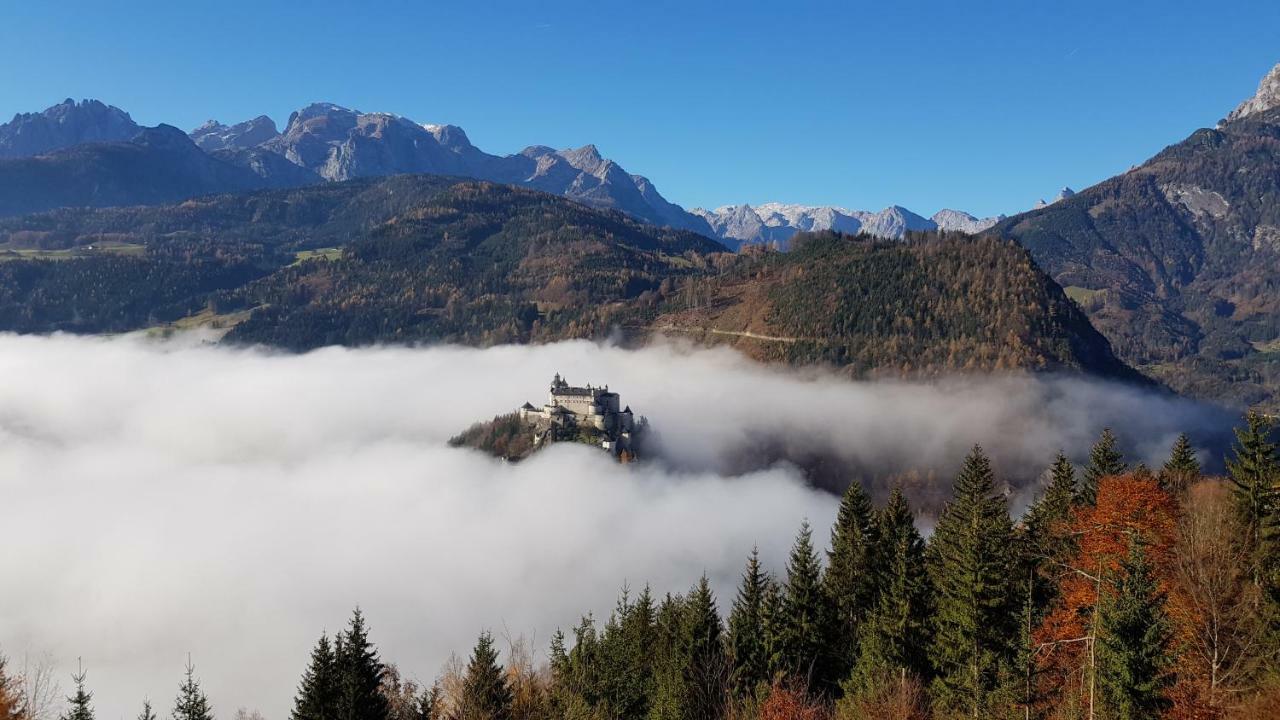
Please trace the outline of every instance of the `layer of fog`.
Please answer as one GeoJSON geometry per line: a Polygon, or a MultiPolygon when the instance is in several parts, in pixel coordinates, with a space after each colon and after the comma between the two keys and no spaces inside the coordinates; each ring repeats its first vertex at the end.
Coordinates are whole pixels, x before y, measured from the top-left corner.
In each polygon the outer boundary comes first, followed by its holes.
{"type": "Polygon", "coordinates": [[[811,488],[793,465],[766,463],[778,454],[831,457],[874,473],[903,468],[951,468],[975,441],[985,444],[1009,478],[1032,479],[1060,447],[1081,459],[1103,424],[1121,428],[1133,457],[1157,463],[1179,429],[1209,437],[1225,427],[1222,415],[1192,403],[1121,387],[1066,378],[957,380],[933,384],[853,383],[827,374],[762,368],[731,352],[662,347],[631,351],[581,342],[538,347],[324,350],[300,356],[137,339],[0,337],[0,651],[49,651],[65,673],[82,656],[102,718],[133,717],[146,696],[167,708],[189,651],[221,718],[246,705],[283,720],[310,646],[322,630],[336,631],[357,603],[364,607],[383,655],[428,683],[451,651],[466,652],[482,628],[532,635],[543,650],[555,628],[571,626],[585,610],[605,616],[623,582],[679,592],[706,571],[727,608],[740,567],[753,544],[778,569],[802,519],[810,519],[823,539],[835,511],[836,497],[811,488]],[[574,383],[608,383],[659,432],[661,457],[625,468],[590,448],[561,446],[514,466],[444,443],[467,424],[544,398],[548,380],[558,370],[574,383]]]}

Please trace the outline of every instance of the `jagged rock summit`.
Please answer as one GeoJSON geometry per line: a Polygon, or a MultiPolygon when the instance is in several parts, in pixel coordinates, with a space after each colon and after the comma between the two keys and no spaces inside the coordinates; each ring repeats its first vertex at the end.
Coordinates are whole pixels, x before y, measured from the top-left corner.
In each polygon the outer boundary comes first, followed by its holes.
{"type": "Polygon", "coordinates": [[[11,121],[0,126],[0,158],[21,158],[39,155],[85,143],[123,141],[133,138],[141,129],[125,111],[92,99],[87,99],[77,102],[70,98],[39,113],[17,113],[11,121]]]}
{"type": "Polygon", "coordinates": [[[1224,122],[1228,123],[1275,108],[1280,107],[1280,62],[1262,78],[1255,94],[1243,102],[1227,116],[1224,122]]]}
{"type": "Polygon", "coordinates": [[[264,114],[251,120],[228,126],[212,119],[188,134],[197,146],[206,151],[212,151],[228,149],[248,149],[270,141],[279,135],[275,122],[264,114]]]}

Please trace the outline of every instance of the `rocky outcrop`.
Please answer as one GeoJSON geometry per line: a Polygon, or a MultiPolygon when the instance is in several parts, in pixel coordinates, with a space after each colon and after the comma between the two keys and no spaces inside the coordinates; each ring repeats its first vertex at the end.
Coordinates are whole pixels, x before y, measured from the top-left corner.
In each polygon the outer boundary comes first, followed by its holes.
{"type": "Polygon", "coordinates": [[[1271,110],[1280,106],[1280,64],[1277,64],[1261,81],[1255,94],[1243,102],[1229,114],[1224,122],[1228,123],[1271,110]]]}

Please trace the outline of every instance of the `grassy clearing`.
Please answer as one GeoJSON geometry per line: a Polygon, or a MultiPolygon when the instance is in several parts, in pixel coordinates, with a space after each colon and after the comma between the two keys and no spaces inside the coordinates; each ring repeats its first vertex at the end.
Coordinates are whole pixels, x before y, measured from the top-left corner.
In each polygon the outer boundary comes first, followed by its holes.
{"type": "Polygon", "coordinates": [[[1063,289],[1067,296],[1078,304],[1084,305],[1089,303],[1100,296],[1104,291],[1092,289],[1079,286],[1066,286],[1063,289]]]}
{"type": "Polygon", "coordinates": [[[128,243],[110,242],[99,243],[99,244],[54,250],[48,250],[28,248],[16,248],[0,247],[0,262],[27,260],[64,260],[105,254],[135,256],[143,256],[146,250],[145,245],[128,243]]]}
{"type": "Polygon", "coordinates": [[[331,261],[340,259],[342,252],[342,247],[328,247],[308,250],[302,250],[295,253],[295,260],[293,264],[296,265],[310,260],[331,261]]]}
{"type": "Polygon", "coordinates": [[[153,327],[147,329],[147,334],[156,337],[167,337],[177,332],[199,329],[209,329],[219,339],[234,327],[248,318],[252,314],[253,309],[246,310],[230,313],[218,314],[207,308],[199,313],[181,318],[171,323],[167,323],[153,327]]]}

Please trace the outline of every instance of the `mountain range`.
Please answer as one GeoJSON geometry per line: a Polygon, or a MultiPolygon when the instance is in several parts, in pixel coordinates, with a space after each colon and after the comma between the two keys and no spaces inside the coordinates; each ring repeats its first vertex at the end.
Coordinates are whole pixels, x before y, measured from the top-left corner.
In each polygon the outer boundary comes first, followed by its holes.
{"type": "MultiPolygon", "coordinates": [[[[784,245],[796,232],[831,230],[900,239],[907,232],[939,229],[978,233],[1002,218],[977,218],[959,210],[943,210],[926,219],[898,205],[877,212],[775,203],[689,211],[665,199],[648,178],[628,172],[592,145],[560,150],[536,144],[506,157],[488,154],[473,145],[462,128],[453,125],[421,124],[395,114],[360,112],[329,103],[315,103],[292,113],[282,133],[267,115],[231,125],[211,120],[187,134],[195,148],[209,157],[204,159],[170,139],[168,154],[158,155],[136,141],[144,130],[124,111],[92,99],[77,103],[69,99],[40,113],[21,114],[0,128],[0,159],[25,159],[21,164],[0,163],[0,187],[22,188],[32,175],[47,178],[38,193],[16,192],[0,205],[0,213],[14,214],[67,205],[95,206],[167,202],[206,193],[259,188],[293,187],[328,181],[406,173],[451,175],[519,185],[564,196],[598,209],[616,209],[644,222],[700,232],[734,249],[744,243],[772,243],[784,245]],[[254,174],[255,179],[222,167],[230,164],[254,174]],[[45,194],[51,184],[61,188],[56,197],[45,194]],[[139,175],[138,167],[164,171],[139,175]],[[152,176],[165,182],[148,182],[152,176]]],[[[163,124],[151,132],[165,132],[163,124]]]]}
{"type": "Polygon", "coordinates": [[[1110,354],[1182,392],[1235,404],[1280,407],[1280,65],[1216,127],[1201,129],[1125,173],[1010,218],[984,218],[948,209],[926,218],[896,205],[879,212],[775,203],[688,212],[664,199],[647,179],[626,172],[589,145],[567,151],[537,145],[504,157],[477,150],[460,128],[317,103],[294,113],[282,132],[265,116],[231,126],[211,121],[188,134],[167,125],[141,129],[123,111],[92,101],[64,102],[43,113],[19,115],[0,130],[0,216],[0,260],[10,278],[0,328],[29,331],[129,329],[222,303],[240,314],[231,336],[295,348],[392,340],[525,341],[592,336],[611,327],[668,328],[711,342],[735,342],[763,359],[831,363],[870,372],[905,352],[916,358],[915,371],[979,367],[1113,367],[1110,354]],[[1006,240],[971,254],[939,231],[976,232],[1006,240]],[[1012,320],[970,292],[977,286],[1020,311],[1012,320]],[[1022,349],[1005,353],[983,327],[999,328],[1022,349]],[[930,274],[936,253],[951,253],[951,276],[930,274]],[[900,238],[901,252],[855,234],[900,238]],[[899,318],[888,324],[862,313],[871,306],[899,318]],[[796,246],[794,258],[750,245],[796,246]],[[108,289],[121,304],[84,300],[108,289]],[[505,275],[466,266],[478,256],[505,275]],[[885,301],[915,292],[910,308],[885,301]],[[989,276],[985,262],[1018,272],[989,276]],[[476,273],[464,286],[448,273],[476,273]],[[1008,248],[1025,248],[1028,268],[1008,248]]]}

